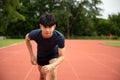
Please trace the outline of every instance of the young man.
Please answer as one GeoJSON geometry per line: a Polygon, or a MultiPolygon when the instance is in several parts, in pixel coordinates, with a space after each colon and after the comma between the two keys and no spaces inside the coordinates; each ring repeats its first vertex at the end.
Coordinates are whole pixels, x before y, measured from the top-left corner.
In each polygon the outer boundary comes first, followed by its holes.
{"type": "Polygon", "coordinates": [[[48,13],[43,15],[40,18],[40,29],[38,29],[34,30],[27,34],[25,40],[26,38],[26,44],[30,54],[31,59],[31,63],[34,65],[38,64],[38,69],[40,73],[40,80],[46,80],[47,73],[50,72],[50,80],[57,80],[57,66],[62,62],[64,58],[65,48],[65,42],[64,37],[59,31],[55,30],[56,26],[56,22],[55,17],[51,14],[48,13]],[[37,43],[37,59],[35,56],[33,52],[32,45],[30,41],[33,40],[37,43]]]}

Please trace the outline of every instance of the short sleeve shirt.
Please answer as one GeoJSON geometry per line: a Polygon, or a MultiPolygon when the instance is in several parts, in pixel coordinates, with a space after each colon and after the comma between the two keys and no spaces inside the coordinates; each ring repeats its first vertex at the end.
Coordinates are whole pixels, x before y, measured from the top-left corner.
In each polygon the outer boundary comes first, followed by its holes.
{"type": "Polygon", "coordinates": [[[37,29],[32,31],[29,33],[29,35],[30,39],[35,41],[37,44],[37,55],[40,57],[46,57],[51,55],[55,55],[58,54],[58,48],[64,48],[65,44],[65,42],[63,34],[62,35],[59,31],[55,30],[54,29],[53,34],[51,38],[43,38],[42,34],[42,30],[41,29],[37,29]]]}

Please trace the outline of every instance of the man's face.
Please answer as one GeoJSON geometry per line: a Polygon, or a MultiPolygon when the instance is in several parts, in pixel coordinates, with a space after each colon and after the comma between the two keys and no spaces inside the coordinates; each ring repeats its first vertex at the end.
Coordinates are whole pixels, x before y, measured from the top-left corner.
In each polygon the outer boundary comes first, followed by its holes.
{"type": "Polygon", "coordinates": [[[42,31],[42,35],[44,38],[48,38],[52,37],[53,32],[55,29],[56,25],[54,25],[50,27],[49,26],[45,27],[41,24],[40,23],[40,27],[42,31]]]}

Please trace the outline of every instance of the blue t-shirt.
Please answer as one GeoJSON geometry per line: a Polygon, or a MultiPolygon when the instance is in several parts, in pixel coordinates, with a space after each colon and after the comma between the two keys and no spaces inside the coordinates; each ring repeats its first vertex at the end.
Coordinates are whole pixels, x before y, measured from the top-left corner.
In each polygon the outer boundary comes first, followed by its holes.
{"type": "Polygon", "coordinates": [[[42,30],[41,29],[38,29],[31,31],[29,34],[30,39],[35,41],[37,44],[37,56],[42,57],[46,57],[52,55],[58,55],[58,48],[64,48],[65,44],[65,40],[63,34],[62,35],[59,31],[55,30],[54,29],[53,34],[51,38],[43,38],[42,34],[42,30]]]}

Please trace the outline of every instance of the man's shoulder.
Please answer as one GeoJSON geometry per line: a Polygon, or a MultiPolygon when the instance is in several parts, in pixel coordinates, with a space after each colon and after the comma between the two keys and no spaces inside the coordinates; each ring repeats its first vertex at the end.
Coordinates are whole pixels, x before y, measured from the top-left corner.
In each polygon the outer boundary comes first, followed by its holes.
{"type": "Polygon", "coordinates": [[[35,29],[29,32],[31,33],[28,34],[40,34],[41,33],[41,29],[35,29]]]}
{"type": "Polygon", "coordinates": [[[41,29],[35,29],[33,30],[29,33],[29,35],[30,39],[35,40],[38,36],[39,35],[41,34],[41,29]]]}
{"type": "Polygon", "coordinates": [[[60,32],[56,30],[54,30],[54,34],[57,38],[58,39],[64,39],[64,35],[60,32]]]}
{"type": "Polygon", "coordinates": [[[54,30],[54,33],[58,36],[64,36],[62,33],[57,30],[54,30]]]}

